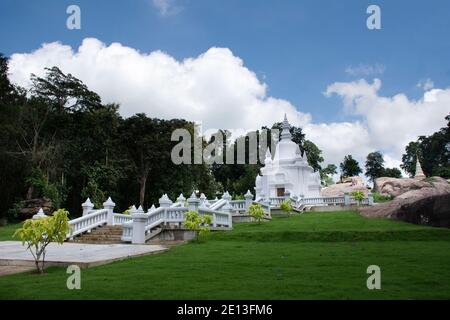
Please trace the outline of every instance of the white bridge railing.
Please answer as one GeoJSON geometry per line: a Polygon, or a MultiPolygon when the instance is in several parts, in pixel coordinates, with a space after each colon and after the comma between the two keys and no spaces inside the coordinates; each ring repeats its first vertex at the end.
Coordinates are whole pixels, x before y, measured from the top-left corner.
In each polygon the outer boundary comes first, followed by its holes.
{"type": "Polygon", "coordinates": [[[260,204],[269,217],[273,208],[278,208],[285,199],[290,199],[292,204],[298,211],[307,206],[324,206],[347,205],[373,205],[373,197],[371,193],[365,198],[359,202],[348,194],[341,197],[324,197],[306,198],[280,197],[260,198],[253,201],[253,195],[248,191],[244,196],[245,200],[232,200],[229,193],[225,192],[221,199],[207,200],[203,193],[198,199],[194,193],[186,200],[181,193],[174,204],[165,193],[159,200],[160,208],[151,207],[146,214],[141,208],[137,209],[133,206],[129,214],[113,213],[115,205],[110,197],[103,205],[103,209],[93,210],[94,206],[88,198],[82,205],[83,216],[69,221],[71,231],[66,237],[71,239],[76,236],[94,229],[103,225],[121,225],[123,229],[122,240],[135,243],[144,243],[159,225],[168,225],[182,227],[185,217],[185,213],[190,210],[197,211],[201,215],[208,214],[212,216],[212,228],[232,229],[232,214],[245,214],[252,203],[260,204]],[[139,228],[140,232],[134,232],[139,228]]]}
{"type": "Polygon", "coordinates": [[[280,207],[281,203],[287,199],[289,199],[296,209],[302,206],[322,206],[345,205],[373,205],[373,196],[370,192],[369,195],[359,202],[353,197],[347,194],[341,197],[318,197],[304,198],[272,197],[268,198],[268,201],[264,201],[260,200],[259,203],[268,203],[272,208],[276,208],[280,207]]]}
{"type": "Polygon", "coordinates": [[[125,223],[133,221],[131,215],[127,214],[123,214],[115,213],[113,215],[113,225],[122,225],[125,223]]]}
{"type": "Polygon", "coordinates": [[[244,200],[231,200],[229,202],[232,207],[234,212],[239,213],[243,213],[247,211],[246,205],[246,201],[244,200]]]}
{"type": "Polygon", "coordinates": [[[74,219],[69,221],[70,231],[67,235],[67,238],[72,238],[76,236],[85,232],[88,232],[95,228],[99,227],[99,226],[107,224],[108,218],[108,209],[102,209],[96,210],[91,212],[87,215],[74,219]]]}
{"type": "MultiPolygon", "coordinates": [[[[186,213],[192,209],[188,207],[160,207],[155,210],[146,213],[140,208],[136,210],[131,210],[132,221],[125,222],[122,226],[123,230],[121,241],[136,243],[143,243],[150,238],[154,229],[158,227],[169,225],[178,227],[182,227],[186,213]]],[[[232,229],[232,213],[213,210],[211,209],[201,207],[197,209],[200,216],[211,215],[212,219],[211,228],[232,229]]]]}

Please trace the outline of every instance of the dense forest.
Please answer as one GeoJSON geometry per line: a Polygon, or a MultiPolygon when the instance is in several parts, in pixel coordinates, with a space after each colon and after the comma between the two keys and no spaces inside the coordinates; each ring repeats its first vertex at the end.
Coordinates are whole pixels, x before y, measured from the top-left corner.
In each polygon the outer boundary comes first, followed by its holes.
{"type": "MultiPolygon", "coordinates": [[[[171,140],[171,134],[176,129],[184,128],[193,134],[195,129],[194,123],[180,119],[165,120],[149,117],[144,114],[137,114],[128,118],[121,118],[117,104],[103,104],[99,95],[89,89],[83,82],[55,67],[46,69],[45,77],[31,76],[31,87],[26,90],[11,84],[8,78],[8,59],[0,54],[0,173],[1,177],[0,192],[0,214],[15,218],[23,200],[45,197],[51,200],[55,208],[64,207],[75,217],[81,213],[81,203],[89,196],[98,208],[110,195],[117,204],[117,211],[123,211],[133,204],[141,203],[145,208],[154,203],[166,192],[173,200],[181,193],[188,195],[195,190],[214,197],[227,190],[236,197],[243,195],[248,189],[253,190],[255,178],[259,171],[261,163],[232,165],[222,164],[187,164],[175,165],[170,158],[172,148],[178,143],[171,140]]],[[[321,152],[314,144],[305,140],[300,128],[293,127],[291,131],[302,148],[308,151],[308,157],[315,168],[320,168],[321,152]]],[[[224,141],[224,148],[234,148],[233,142],[224,141]]],[[[272,128],[280,128],[281,124],[277,122],[272,128]]],[[[269,128],[268,137],[273,135],[269,128]]]]}
{"type": "MultiPolygon", "coordinates": [[[[171,160],[171,151],[178,141],[171,141],[172,131],[183,128],[189,131],[194,139],[195,124],[182,119],[163,120],[139,114],[124,119],[119,113],[119,105],[102,103],[101,98],[81,81],[56,67],[48,68],[43,78],[30,74],[31,86],[27,89],[15,86],[8,80],[8,59],[0,54],[0,217],[16,218],[24,200],[47,198],[51,200],[54,208],[67,208],[73,217],[81,214],[81,203],[89,196],[98,208],[109,195],[117,203],[116,212],[124,211],[132,204],[141,204],[146,208],[157,202],[164,192],[174,199],[181,193],[188,195],[194,191],[206,193],[209,199],[227,190],[237,199],[248,190],[253,190],[255,178],[261,166],[259,161],[255,164],[187,164],[175,165],[171,160]]],[[[422,137],[408,145],[403,161],[405,171],[411,174],[415,171],[415,156],[428,160],[423,165],[426,174],[436,174],[449,178],[449,126],[429,137],[422,137]]],[[[306,139],[301,128],[291,127],[293,139],[307,155],[309,164],[320,172],[323,184],[333,183],[331,176],[337,173],[335,164],[323,165],[322,151],[312,142],[306,139]]],[[[271,145],[271,139],[277,141],[278,137],[273,129],[281,130],[281,123],[276,123],[270,128],[264,127],[260,129],[268,132],[266,140],[258,139],[258,151],[271,145]]],[[[361,172],[357,163],[352,163],[349,155],[341,166],[343,172],[361,172]]],[[[224,139],[222,150],[234,149],[236,154],[235,142],[224,139]]],[[[248,160],[248,137],[241,137],[245,142],[248,160]]],[[[202,139],[204,147],[213,141],[202,139]]]]}

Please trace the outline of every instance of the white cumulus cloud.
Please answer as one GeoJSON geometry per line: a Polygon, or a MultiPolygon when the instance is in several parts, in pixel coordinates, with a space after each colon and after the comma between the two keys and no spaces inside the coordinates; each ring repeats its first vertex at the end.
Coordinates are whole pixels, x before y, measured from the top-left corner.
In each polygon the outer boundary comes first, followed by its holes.
{"type": "Polygon", "coordinates": [[[148,116],[167,119],[182,118],[192,121],[201,121],[204,129],[235,129],[239,132],[257,129],[264,125],[269,126],[282,119],[286,113],[292,125],[301,126],[309,139],[317,144],[324,152],[325,163],[334,163],[338,165],[345,155],[352,154],[363,166],[366,155],[372,151],[379,150],[386,154],[388,164],[398,164],[405,146],[409,141],[416,140],[418,135],[430,134],[446,124],[444,118],[450,109],[450,89],[433,89],[424,92],[423,98],[415,101],[400,93],[392,97],[384,97],[379,94],[382,80],[376,79],[370,83],[363,79],[358,81],[332,83],[325,91],[326,96],[337,95],[342,98],[345,111],[361,118],[357,121],[326,123],[314,123],[310,114],[300,112],[289,101],[267,95],[267,85],[245,66],[243,61],[226,48],[211,48],[199,56],[178,60],[161,51],[145,53],[118,43],[107,45],[95,38],[86,38],[77,50],[57,42],[44,44],[34,52],[13,54],[10,61],[10,80],[27,88],[31,72],[43,76],[45,67],[57,66],[66,73],[70,73],[84,82],[102,97],[103,102],[115,102],[120,104],[120,113],[125,117],[144,111],[148,116]]]}
{"type": "Polygon", "coordinates": [[[27,87],[31,73],[43,76],[45,67],[57,66],[66,73],[70,73],[87,84],[90,89],[98,93],[105,102],[116,102],[121,104],[120,112],[124,116],[130,116],[141,111],[152,117],[169,118],[184,118],[188,120],[202,122],[204,130],[220,128],[250,130],[282,120],[285,112],[292,124],[303,126],[311,121],[311,115],[299,112],[289,101],[272,97],[267,95],[267,86],[258,79],[254,72],[245,67],[243,61],[226,48],[212,48],[199,56],[178,61],[164,52],[156,51],[146,54],[114,42],[108,46],[96,39],[90,38],[84,40],[76,52],[71,47],[57,42],[46,44],[30,54],[12,54],[10,62],[10,78],[15,83],[27,87]]]}
{"type": "MultiPolygon", "coordinates": [[[[389,156],[388,160],[393,159],[398,163],[406,145],[411,141],[416,140],[419,135],[428,135],[438,130],[445,125],[445,117],[450,111],[450,89],[434,89],[425,92],[422,98],[418,100],[410,100],[403,92],[390,97],[385,97],[378,94],[381,86],[381,80],[375,78],[372,83],[362,80],[351,82],[334,83],[329,86],[324,94],[328,96],[335,94],[341,97],[347,110],[353,114],[361,117],[368,134],[367,145],[375,150],[381,150],[389,156]]],[[[393,161],[388,161],[393,164],[393,161]]]]}

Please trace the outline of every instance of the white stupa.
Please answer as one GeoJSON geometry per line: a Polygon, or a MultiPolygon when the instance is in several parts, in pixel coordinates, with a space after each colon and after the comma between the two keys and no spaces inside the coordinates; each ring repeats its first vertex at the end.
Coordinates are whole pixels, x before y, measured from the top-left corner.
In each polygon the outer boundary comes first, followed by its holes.
{"type": "Polygon", "coordinates": [[[424,173],[419,160],[418,155],[416,158],[416,167],[414,179],[418,180],[422,180],[426,178],[426,175],[424,173]]]}
{"type": "Polygon", "coordinates": [[[320,197],[320,188],[321,188],[319,172],[314,172],[313,168],[307,164],[306,152],[301,153],[299,146],[292,141],[292,137],[289,131],[290,127],[286,114],[282,126],[281,138],[276,147],[275,155],[272,160],[270,151],[267,149],[265,164],[261,169],[260,175],[256,177],[255,185],[256,199],[260,198],[279,197],[289,194],[293,197],[320,197]]]}

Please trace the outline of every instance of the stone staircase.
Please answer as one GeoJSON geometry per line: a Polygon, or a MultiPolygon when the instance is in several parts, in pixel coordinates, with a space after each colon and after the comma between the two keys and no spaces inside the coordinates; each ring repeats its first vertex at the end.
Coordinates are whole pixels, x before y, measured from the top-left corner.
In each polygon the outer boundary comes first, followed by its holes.
{"type": "Polygon", "coordinates": [[[122,233],[122,226],[109,226],[105,225],[92,230],[90,233],[85,233],[80,235],[76,237],[69,242],[83,243],[96,244],[112,244],[123,243],[121,239],[122,233]]]}

